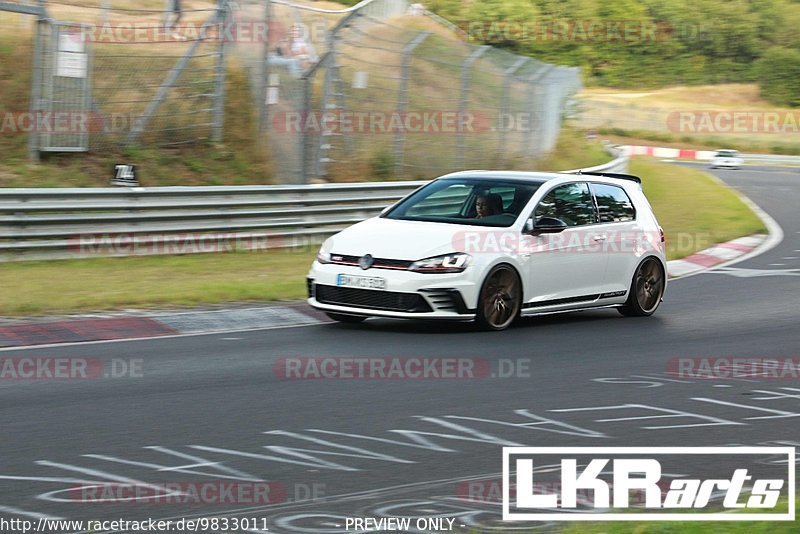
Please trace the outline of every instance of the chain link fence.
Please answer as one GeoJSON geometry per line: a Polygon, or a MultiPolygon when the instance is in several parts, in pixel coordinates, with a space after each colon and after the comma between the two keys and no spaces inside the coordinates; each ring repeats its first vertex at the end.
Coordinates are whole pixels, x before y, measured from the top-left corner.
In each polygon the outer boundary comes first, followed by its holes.
{"type": "MultiPolygon", "coordinates": [[[[43,0],[29,3],[44,11],[39,17],[2,11],[4,22],[11,17],[27,17],[16,32],[6,33],[7,25],[0,26],[5,37],[19,43],[32,42],[30,128],[31,154],[35,160],[40,152],[104,151],[134,146],[177,146],[219,140],[222,135],[226,39],[222,29],[229,20],[229,9],[226,0],[193,3],[180,9],[172,6],[172,0],[98,0],[43,0]]],[[[5,4],[2,9],[19,9],[16,5],[5,4]]],[[[18,115],[23,110],[4,110],[18,115]]]]}
{"type": "Polygon", "coordinates": [[[31,114],[60,113],[84,118],[77,128],[58,133],[36,129],[30,151],[101,151],[127,147],[194,145],[222,140],[226,68],[245,69],[253,101],[252,113],[259,125],[253,140],[269,149],[275,182],[301,183],[319,180],[359,180],[394,178],[424,178],[461,168],[532,167],[537,159],[553,148],[572,95],[580,88],[580,70],[551,65],[499,49],[468,44],[458,29],[406,0],[366,0],[351,8],[337,10],[283,0],[196,0],[177,9],[173,0],[42,0],[38,5],[47,12],[33,23],[12,20],[34,41],[31,114]]]}
{"type": "Polygon", "coordinates": [[[269,16],[271,34],[260,65],[252,51],[249,59],[251,78],[264,89],[253,91],[264,108],[263,133],[267,134],[280,181],[300,182],[318,179],[421,178],[463,168],[528,167],[554,147],[571,96],[580,89],[580,71],[575,68],[558,67],[495,48],[475,46],[465,42],[455,26],[444,26],[416,6],[397,0],[374,0],[337,13],[283,0],[272,0],[269,16]]]}

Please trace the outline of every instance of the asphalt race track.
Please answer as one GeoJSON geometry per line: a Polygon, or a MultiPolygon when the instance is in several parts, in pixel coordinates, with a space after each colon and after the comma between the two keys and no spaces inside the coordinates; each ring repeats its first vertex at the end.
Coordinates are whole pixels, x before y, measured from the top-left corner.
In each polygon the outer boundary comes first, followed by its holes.
{"type": "MultiPolygon", "coordinates": [[[[325,324],[233,333],[2,351],[0,357],[84,358],[124,376],[81,380],[0,380],[0,516],[82,519],[216,517],[259,518],[245,530],[277,532],[343,532],[346,516],[455,517],[455,530],[556,531],[556,524],[501,524],[496,488],[501,473],[501,446],[635,446],[800,445],[800,383],[797,378],[773,379],[750,376],[712,379],[694,378],[674,373],[677,358],[799,358],[800,350],[800,169],[748,167],[738,171],[713,171],[764,209],[783,228],[783,240],[766,253],[729,267],[671,282],[664,304],[653,318],[625,319],[612,309],[527,320],[503,333],[472,332],[468,326],[370,320],[362,325],[325,324]],[[322,358],[454,358],[475,365],[474,378],[382,379],[284,379],[285,359],[322,358]],[[233,483],[248,491],[269,480],[269,498],[247,493],[198,501],[143,502],[119,497],[98,503],[87,482],[126,485],[233,483]]],[[[708,467],[686,463],[687,472],[708,467]]]]}

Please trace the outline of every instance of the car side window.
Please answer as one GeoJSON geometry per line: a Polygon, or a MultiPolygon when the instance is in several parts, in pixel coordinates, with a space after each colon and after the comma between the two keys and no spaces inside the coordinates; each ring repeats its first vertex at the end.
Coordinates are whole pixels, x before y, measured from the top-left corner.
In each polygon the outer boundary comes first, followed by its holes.
{"type": "Polygon", "coordinates": [[[544,217],[556,218],[563,221],[568,226],[577,226],[595,223],[595,213],[591,195],[587,183],[572,183],[556,187],[541,200],[534,211],[534,222],[544,217]]]}
{"type": "Polygon", "coordinates": [[[471,186],[463,184],[453,184],[434,192],[411,207],[406,212],[406,216],[422,216],[434,214],[441,217],[459,217],[473,189],[471,186]]]}
{"type": "Polygon", "coordinates": [[[600,222],[622,222],[634,220],[636,215],[635,209],[623,188],[614,185],[604,184],[592,183],[591,188],[596,200],[598,209],[600,222]]]}

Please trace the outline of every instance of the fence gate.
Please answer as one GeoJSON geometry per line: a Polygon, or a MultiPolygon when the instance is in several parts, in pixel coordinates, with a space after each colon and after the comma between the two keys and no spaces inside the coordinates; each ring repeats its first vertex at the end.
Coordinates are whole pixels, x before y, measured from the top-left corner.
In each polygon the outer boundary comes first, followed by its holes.
{"type": "Polygon", "coordinates": [[[89,150],[89,132],[97,125],[99,118],[92,113],[91,86],[91,39],[84,37],[90,34],[90,26],[60,21],[49,21],[40,25],[41,39],[38,45],[36,61],[40,70],[38,97],[35,111],[39,152],[80,152],[89,150]]]}

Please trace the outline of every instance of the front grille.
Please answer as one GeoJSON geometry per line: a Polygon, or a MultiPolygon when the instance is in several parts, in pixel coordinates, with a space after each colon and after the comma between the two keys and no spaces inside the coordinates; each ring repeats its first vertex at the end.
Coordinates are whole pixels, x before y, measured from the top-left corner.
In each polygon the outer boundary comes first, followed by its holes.
{"type": "MultiPolygon", "coordinates": [[[[379,258],[374,258],[371,268],[384,269],[406,270],[414,261],[379,258]]],[[[358,266],[360,257],[361,256],[335,254],[331,254],[332,263],[337,264],[358,266]]]]}
{"type": "Polygon", "coordinates": [[[333,286],[315,284],[315,290],[316,300],[322,303],[380,310],[420,313],[433,311],[429,304],[418,294],[333,286]]]}

